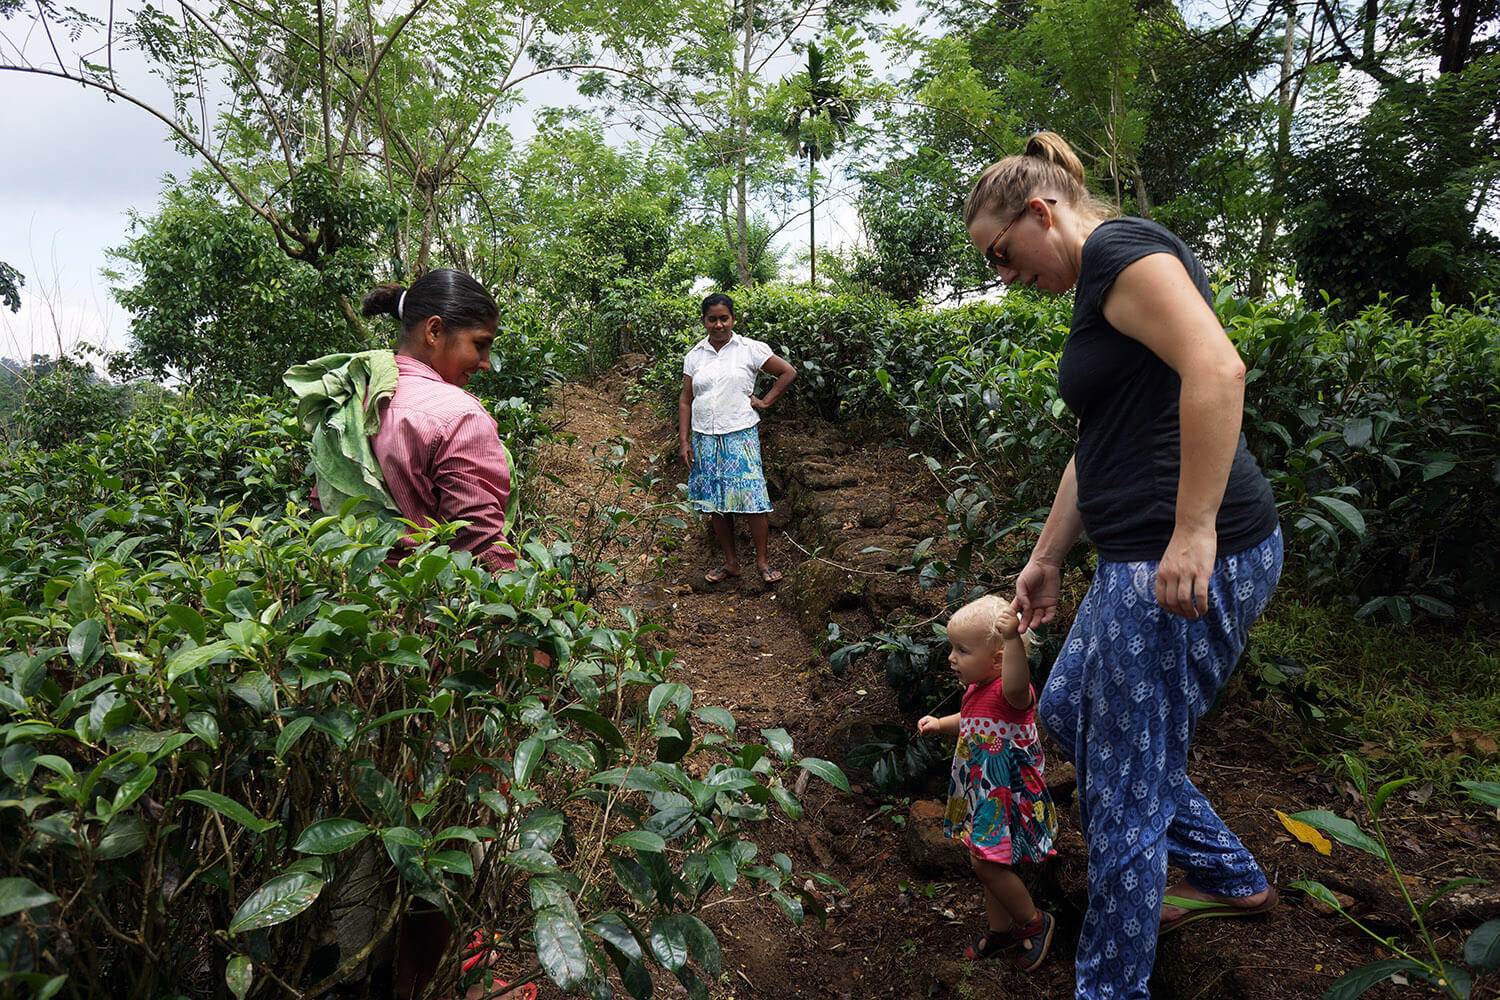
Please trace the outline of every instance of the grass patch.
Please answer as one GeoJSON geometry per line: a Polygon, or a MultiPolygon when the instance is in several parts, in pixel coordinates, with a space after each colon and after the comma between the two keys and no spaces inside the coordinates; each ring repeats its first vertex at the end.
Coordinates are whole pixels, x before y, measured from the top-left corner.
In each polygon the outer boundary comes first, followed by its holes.
{"type": "Polygon", "coordinates": [[[1427,632],[1386,623],[1356,620],[1349,609],[1311,604],[1291,594],[1277,598],[1252,634],[1260,658],[1286,657],[1305,665],[1307,671],[1286,684],[1267,684],[1252,662],[1245,668],[1252,688],[1265,697],[1269,714],[1280,724],[1298,726],[1306,752],[1322,760],[1337,750],[1349,750],[1363,759],[1372,772],[1386,778],[1412,775],[1432,780],[1439,791],[1447,795],[1458,780],[1500,780],[1500,756],[1495,749],[1500,733],[1500,654],[1494,641],[1471,624],[1454,633],[1427,632]],[[1327,716],[1325,723],[1307,726],[1309,702],[1317,704],[1327,716]]]}

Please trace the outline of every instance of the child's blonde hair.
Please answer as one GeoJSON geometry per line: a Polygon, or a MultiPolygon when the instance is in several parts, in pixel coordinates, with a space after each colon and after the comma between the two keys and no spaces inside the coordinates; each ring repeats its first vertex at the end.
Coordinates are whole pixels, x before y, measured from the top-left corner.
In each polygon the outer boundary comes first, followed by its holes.
{"type": "MultiPolygon", "coordinates": [[[[991,594],[980,597],[964,605],[954,612],[948,625],[963,628],[971,626],[979,630],[987,645],[992,648],[1000,648],[1004,642],[999,630],[1000,611],[1009,607],[1010,602],[996,595],[991,594]]],[[[1033,649],[1034,635],[1029,631],[1019,633],[1024,646],[1028,653],[1033,649]]]]}

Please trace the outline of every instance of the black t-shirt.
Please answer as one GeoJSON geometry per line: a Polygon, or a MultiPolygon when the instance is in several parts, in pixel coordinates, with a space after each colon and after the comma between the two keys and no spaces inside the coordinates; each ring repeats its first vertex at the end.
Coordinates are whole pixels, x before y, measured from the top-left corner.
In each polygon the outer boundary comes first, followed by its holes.
{"type": "MultiPolygon", "coordinates": [[[[1210,286],[1202,266],[1181,239],[1152,221],[1123,217],[1099,224],[1084,244],[1069,336],[1058,363],[1060,394],[1080,421],[1075,457],[1079,508],[1085,529],[1101,558],[1110,561],[1159,560],[1173,534],[1180,465],[1179,375],[1146,346],[1112,328],[1101,311],[1104,298],[1122,269],[1143,257],[1164,251],[1177,257],[1204,298],[1212,307],[1210,286]]],[[[1217,521],[1218,551],[1221,556],[1240,552],[1259,544],[1273,532],[1277,523],[1273,496],[1241,433],[1217,521]]]]}

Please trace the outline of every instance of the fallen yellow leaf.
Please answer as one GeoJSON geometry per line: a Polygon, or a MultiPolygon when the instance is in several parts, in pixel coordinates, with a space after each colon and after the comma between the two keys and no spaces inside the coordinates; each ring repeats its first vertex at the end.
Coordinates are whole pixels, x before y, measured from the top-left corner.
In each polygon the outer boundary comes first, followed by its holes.
{"type": "Polygon", "coordinates": [[[1279,810],[1274,810],[1283,825],[1295,838],[1315,848],[1321,855],[1331,855],[1331,843],[1316,829],[1308,824],[1294,818],[1279,810]]]}

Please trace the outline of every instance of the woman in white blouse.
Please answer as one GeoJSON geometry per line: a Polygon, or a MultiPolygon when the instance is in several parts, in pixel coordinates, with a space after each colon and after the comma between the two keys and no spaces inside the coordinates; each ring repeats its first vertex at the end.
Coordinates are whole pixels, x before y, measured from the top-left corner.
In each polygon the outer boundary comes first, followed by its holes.
{"type": "Polygon", "coordinates": [[[741,575],[732,517],[738,513],[748,519],[760,576],[767,585],[782,579],[782,573],[770,567],[767,553],[769,500],[762,468],[758,432],[759,412],[770,408],[795,378],[795,368],[774,354],[766,343],[734,334],[734,305],[729,296],[719,293],[704,298],[700,316],[707,335],[685,357],[679,407],[680,455],[689,469],[689,499],[701,511],[709,514],[716,538],[724,552],[725,562],[704,576],[710,584],[741,575]],[[761,370],[775,377],[775,382],[762,397],[754,396],[756,376],[761,370]]]}

